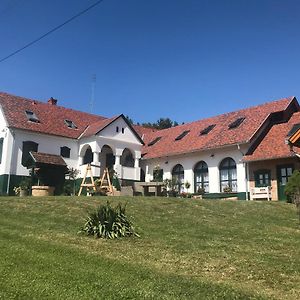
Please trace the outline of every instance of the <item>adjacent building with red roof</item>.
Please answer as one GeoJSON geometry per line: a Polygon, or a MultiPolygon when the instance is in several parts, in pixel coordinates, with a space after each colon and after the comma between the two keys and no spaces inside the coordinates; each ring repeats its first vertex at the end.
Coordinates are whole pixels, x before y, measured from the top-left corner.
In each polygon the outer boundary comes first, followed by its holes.
{"type": "Polygon", "coordinates": [[[0,92],[0,148],[1,152],[0,177],[0,188],[3,194],[10,192],[21,176],[29,176],[29,171],[26,164],[30,151],[37,157],[61,157],[67,166],[80,170],[82,177],[86,163],[92,163],[94,176],[100,176],[105,167],[113,168],[124,185],[137,181],[160,181],[173,178],[176,182],[177,189],[181,192],[204,193],[208,197],[222,197],[228,195],[246,199],[253,187],[272,186],[272,200],[284,198],[284,185],[295,168],[299,167],[297,156],[288,144],[288,136],[300,127],[300,109],[296,97],[290,97],[209,118],[162,130],[157,130],[136,125],[131,125],[123,115],[109,118],[69,109],[58,105],[57,100],[52,98],[44,102],[12,95],[0,92]]]}

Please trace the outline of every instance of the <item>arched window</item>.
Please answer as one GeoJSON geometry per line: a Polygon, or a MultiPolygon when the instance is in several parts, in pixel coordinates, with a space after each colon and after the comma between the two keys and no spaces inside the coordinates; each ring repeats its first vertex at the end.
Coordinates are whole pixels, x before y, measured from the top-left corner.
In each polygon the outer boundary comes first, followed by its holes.
{"type": "Polygon", "coordinates": [[[122,154],[121,159],[121,165],[127,167],[134,167],[134,159],[132,154],[130,150],[126,148],[125,148],[122,154]]]}
{"type": "Polygon", "coordinates": [[[237,190],[237,180],[236,165],[235,161],[231,158],[227,158],[223,159],[221,163],[219,168],[220,172],[220,184],[221,192],[224,192],[224,189],[228,191],[236,192],[237,190]]]}
{"type": "Polygon", "coordinates": [[[183,190],[184,178],[184,169],[182,165],[180,164],[176,164],[178,165],[175,165],[172,171],[172,179],[175,183],[177,187],[178,192],[181,192],[183,190]]]}
{"type": "Polygon", "coordinates": [[[27,167],[29,160],[30,156],[29,152],[31,151],[36,152],[38,151],[38,144],[32,141],[25,141],[24,143],[23,141],[22,151],[22,155],[21,164],[26,167],[27,167]]]}
{"type": "Polygon", "coordinates": [[[195,193],[200,192],[201,189],[205,191],[205,192],[209,192],[209,183],[208,168],[207,164],[203,161],[201,161],[197,163],[194,168],[194,177],[195,189],[195,193]]]}
{"type": "Polygon", "coordinates": [[[93,153],[91,149],[91,147],[88,147],[86,150],[85,154],[83,158],[83,164],[87,164],[92,163],[93,159],[93,153]]]}

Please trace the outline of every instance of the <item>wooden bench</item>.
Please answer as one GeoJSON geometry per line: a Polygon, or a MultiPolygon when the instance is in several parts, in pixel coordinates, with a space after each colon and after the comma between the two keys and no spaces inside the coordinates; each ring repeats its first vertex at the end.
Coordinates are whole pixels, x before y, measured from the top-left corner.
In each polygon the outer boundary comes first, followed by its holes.
{"type": "Polygon", "coordinates": [[[265,187],[259,187],[251,188],[250,191],[250,200],[263,199],[268,199],[266,200],[271,201],[272,197],[271,192],[271,187],[269,186],[265,187]]]}

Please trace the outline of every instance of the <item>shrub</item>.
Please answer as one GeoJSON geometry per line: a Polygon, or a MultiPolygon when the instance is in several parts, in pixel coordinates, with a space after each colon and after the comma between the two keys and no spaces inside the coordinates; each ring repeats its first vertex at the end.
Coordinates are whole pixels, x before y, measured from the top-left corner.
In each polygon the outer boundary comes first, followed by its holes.
{"type": "Polygon", "coordinates": [[[105,205],[100,205],[94,212],[90,212],[87,218],[85,223],[79,232],[87,234],[88,235],[92,235],[97,238],[104,238],[111,239],[129,236],[139,236],[135,231],[133,226],[131,222],[126,215],[125,211],[127,206],[119,204],[115,207],[112,207],[108,200],[105,205]]]}
{"type": "Polygon", "coordinates": [[[289,179],[285,187],[285,192],[287,196],[287,202],[291,202],[295,204],[296,205],[297,213],[299,217],[299,224],[300,222],[300,172],[297,170],[295,170],[292,175],[289,179]]]}
{"type": "Polygon", "coordinates": [[[19,185],[21,189],[25,189],[28,190],[30,189],[32,184],[31,182],[31,178],[29,177],[23,177],[23,178],[20,183],[19,185]]]}
{"type": "Polygon", "coordinates": [[[195,193],[201,195],[205,194],[205,189],[200,187],[197,189],[197,193],[195,193]]]}
{"type": "Polygon", "coordinates": [[[166,190],[166,192],[167,196],[172,197],[177,197],[179,194],[180,188],[182,184],[183,183],[179,182],[174,178],[170,179],[166,179],[163,181],[164,185],[164,187],[166,190]]]}
{"type": "Polygon", "coordinates": [[[295,170],[292,175],[289,179],[285,187],[285,192],[288,198],[288,201],[291,202],[295,196],[295,195],[300,194],[300,172],[297,170],[295,170]]]}

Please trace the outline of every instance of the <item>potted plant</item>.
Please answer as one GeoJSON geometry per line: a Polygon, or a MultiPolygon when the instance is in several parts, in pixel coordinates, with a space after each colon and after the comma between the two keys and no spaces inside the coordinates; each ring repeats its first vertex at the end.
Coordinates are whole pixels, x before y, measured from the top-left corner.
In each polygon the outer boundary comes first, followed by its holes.
{"type": "Polygon", "coordinates": [[[227,186],[223,188],[223,192],[226,193],[231,193],[232,192],[232,188],[229,186],[227,186]]]}
{"type": "Polygon", "coordinates": [[[201,195],[205,194],[205,189],[201,187],[199,187],[197,191],[198,194],[201,195]]]}
{"type": "Polygon", "coordinates": [[[20,196],[21,197],[28,196],[31,186],[31,179],[28,177],[26,177],[22,179],[18,187],[14,187],[14,190],[15,194],[20,196]]]}

